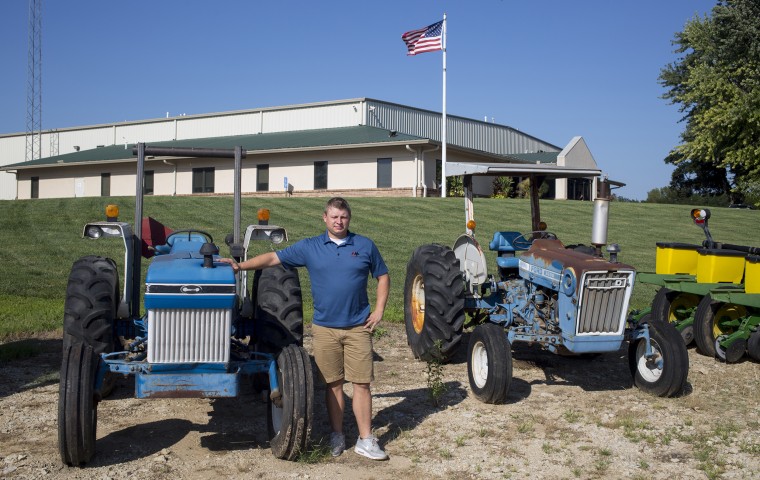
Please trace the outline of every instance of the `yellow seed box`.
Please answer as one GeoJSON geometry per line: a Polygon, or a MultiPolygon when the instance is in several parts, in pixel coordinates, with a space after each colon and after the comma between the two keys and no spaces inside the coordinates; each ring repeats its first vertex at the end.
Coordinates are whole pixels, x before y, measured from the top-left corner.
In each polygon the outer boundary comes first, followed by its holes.
{"type": "Polygon", "coordinates": [[[744,271],[745,253],[731,250],[713,249],[698,249],[697,276],[697,283],[733,283],[738,284],[742,282],[744,271]]]}
{"type": "Polygon", "coordinates": [[[698,245],[679,243],[666,243],[658,242],[656,245],[656,274],[683,274],[696,275],[697,271],[697,267],[698,255],[697,250],[702,247],[698,245]]]}
{"type": "Polygon", "coordinates": [[[760,293],[760,256],[755,256],[751,255],[746,257],[745,264],[745,293],[760,293]]]}

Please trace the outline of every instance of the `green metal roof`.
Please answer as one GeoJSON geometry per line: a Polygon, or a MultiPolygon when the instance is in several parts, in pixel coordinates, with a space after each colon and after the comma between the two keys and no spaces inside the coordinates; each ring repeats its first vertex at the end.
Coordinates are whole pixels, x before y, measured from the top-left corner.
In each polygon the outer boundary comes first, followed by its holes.
{"type": "MultiPolygon", "coordinates": [[[[425,138],[404,134],[369,126],[348,127],[230,136],[155,142],[146,142],[150,146],[195,148],[233,148],[240,145],[247,152],[288,150],[348,146],[363,146],[387,144],[428,142],[425,138]]],[[[13,170],[45,166],[134,159],[132,152],[133,144],[107,146],[3,166],[0,170],[13,170]]]]}

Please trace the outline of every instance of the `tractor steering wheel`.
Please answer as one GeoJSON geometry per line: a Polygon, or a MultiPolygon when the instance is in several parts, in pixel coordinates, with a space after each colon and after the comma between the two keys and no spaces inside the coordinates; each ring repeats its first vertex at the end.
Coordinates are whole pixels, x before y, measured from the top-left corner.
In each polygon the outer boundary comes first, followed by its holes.
{"type": "Polygon", "coordinates": [[[532,231],[519,236],[512,240],[512,244],[516,249],[520,249],[527,250],[532,244],[535,239],[547,239],[558,240],[557,236],[553,233],[548,231],[532,231]]]}
{"type": "Polygon", "coordinates": [[[177,230],[168,235],[166,239],[166,244],[172,246],[176,237],[177,237],[181,234],[186,234],[189,241],[192,234],[198,234],[203,235],[206,239],[208,243],[213,243],[213,237],[209,233],[202,230],[192,229],[184,229],[180,230],[177,230]]]}

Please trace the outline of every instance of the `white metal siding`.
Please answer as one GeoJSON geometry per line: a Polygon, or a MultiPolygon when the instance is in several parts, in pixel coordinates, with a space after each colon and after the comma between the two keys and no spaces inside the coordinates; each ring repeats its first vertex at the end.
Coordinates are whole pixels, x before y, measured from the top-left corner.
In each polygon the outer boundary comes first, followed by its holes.
{"type": "Polygon", "coordinates": [[[361,104],[357,102],[348,104],[324,105],[310,107],[290,108],[278,110],[265,111],[262,123],[262,133],[344,127],[357,125],[361,123],[361,104]]]}
{"type": "MultiPolygon", "coordinates": [[[[476,150],[502,155],[506,154],[533,153],[541,151],[561,151],[557,147],[508,127],[449,115],[447,119],[447,143],[476,150]]],[[[399,105],[375,101],[368,101],[367,120],[368,125],[441,141],[441,114],[399,105]]]]}
{"type": "Polygon", "coordinates": [[[259,133],[259,128],[261,121],[261,112],[248,112],[235,115],[224,115],[196,118],[181,118],[176,119],[176,140],[239,135],[247,135],[259,133]]]}

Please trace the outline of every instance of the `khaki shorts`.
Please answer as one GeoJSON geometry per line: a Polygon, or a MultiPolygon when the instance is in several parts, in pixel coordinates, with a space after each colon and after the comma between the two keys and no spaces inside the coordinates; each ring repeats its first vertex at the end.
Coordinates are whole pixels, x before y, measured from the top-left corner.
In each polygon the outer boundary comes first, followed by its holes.
{"type": "Polygon", "coordinates": [[[328,384],[343,380],[355,383],[371,383],[374,379],[372,344],[372,333],[362,325],[354,327],[342,328],[329,328],[312,324],[312,331],[314,358],[318,369],[320,378],[328,384]]]}

